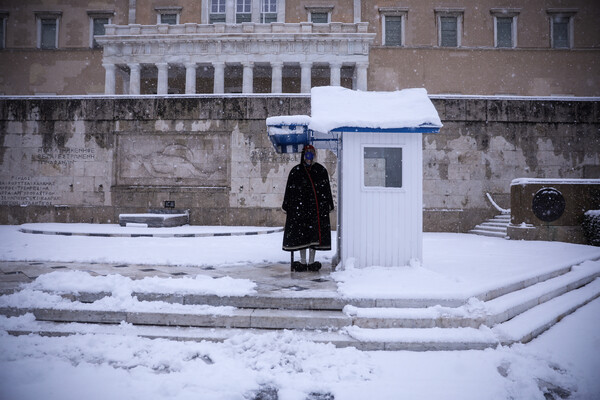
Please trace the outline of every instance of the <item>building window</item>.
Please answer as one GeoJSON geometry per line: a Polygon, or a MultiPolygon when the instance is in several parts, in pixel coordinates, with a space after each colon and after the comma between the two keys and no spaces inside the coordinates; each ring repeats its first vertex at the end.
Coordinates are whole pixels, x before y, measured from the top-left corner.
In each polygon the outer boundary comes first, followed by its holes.
{"type": "Polygon", "coordinates": [[[260,20],[261,23],[266,23],[277,22],[277,0],[262,0],[262,4],[260,20]]]}
{"type": "Polygon", "coordinates": [[[157,24],[175,25],[180,23],[180,16],[182,8],[180,7],[162,7],[158,8],[154,8],[157,13],[157,24]]]}
{"type": "Polygon", "coordinates": [[[494,19],[494,47],[501,48],[513,48],[517,46],[517,17],[520,11],[517,9],[493,9],[490,11],[494,19]]]}
{"type": "Polygon", "coordinates": [[[399,47],[405,45],[404,34],[404,28],[408,9],[394,8],[380,8],[379,11],[381,15],[382,27],[381,31],[383,32],[382,39],[382,45],[387,46],[395,46],[399,47]]]}
{"type": "Polygon", "coordinates": [[[495,47],[499,47],[510,48],[514,47],[513,33],[513,18],[497,17],[495,26],[496,30],[496,42],[495,47]]]}
{"type": "Polygon", "coordinates": [[[90,35],[89,42],[91,48],[97,49],[102,47],[95,41],[95,36],[101,36],[105,34],[105,25],[112,23],[112,18],[114,15],[114,11],[88,11],[88,15],[90,19],[90,35]]]}
{"type": "Polygon", "coordinates": [[[576,10],[553,10],[546,10],[550,18],[550,30],[551,48],[573,48],[573,16],[576,14],[576,10]]]}
{"type": "Polygon", "coordinates": [[[37,47],[41,49],[58,49],[59,20],[60,21],[61,12],[42,12],[36,13],[37,27],[37,47]]]}
{"type": "Polygon", "coordinates": [[[402,188],[402,147],[369,147],[365,146],[363,149],[363,180],[365,188],[402,188]]]}
{"type": "Polygon", "coordinates": [[[325,12],[311,12],[310,15],[310,21],[313,23],[329,23],[329,14],[325,12]]]}
{"type": "Polygon", "coordinates": [[[436,9],[438,32],[438,45],[442,47],[461,47],[462,27],[464,10],[460,9],[436,9]]]}
{"type": "Polygon", "coordinates": [[[236,23],[251,22],[252,12],[252,0],[237,0],[236,9],[236,23]]]}
{"type": "Polygon", "coordinates": [[[333,10],[333,6],[318,7],[306,6],[305,8],[307,12],[308,16],[308,21],[315,24],[326,23],[331,23],[331,15],[333,10]]]}
{"type": "Polygon", "coordinates": [[[225,8],[225,0],[211,0],[211,4],[209,18],[209,23],[226,23],[225,8]]]}
{"type": "Polygon", "coordinates": [[[0,49],[5,49],[6,47],[6,28],[8,16],[8,12],[0,12],[0,49]]]}

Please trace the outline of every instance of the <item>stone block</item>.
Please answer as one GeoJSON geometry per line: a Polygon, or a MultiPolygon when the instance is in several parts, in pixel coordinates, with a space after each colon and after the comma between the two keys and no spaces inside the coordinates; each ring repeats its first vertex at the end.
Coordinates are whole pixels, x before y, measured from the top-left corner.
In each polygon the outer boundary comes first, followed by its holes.
{"type": "Polygon", "coordinates": [[[41,309],[37,309],[33,311],[33,313],[38,321],[70,322],[91,323],[106,323],[117,324],[126,320],[126,313],[117,311],[104,311],[82,310],[41,309]]]}
{"type": "Polygon", "coordinates": [[[577,109],[574,102],[562,101],[555,101],[553,105],[554,111],[552,120],[550,122],[566,123],[571,124],[577,123],[578,121],[577,109]]]}
{"type": "Polygon", "coordinates": [[[308,95],[304,96],[290,97],[289,100],[290,102],[289,115],[310,115],[311,104],[310,101],[310,97],[308,95]]]}
{"type": "Polygon", "coordinates": [[[596,109],[600,103],[598,102],[590,102],[578,101],[572,103],[575,109],[577,123],[594,123],[600,121],[600,119],[597,118],[596,109]]]}
{"type": "Polygon", "coordinates": [[[530,107],[531,103],[528,101],[514,100],[505,102],[508,121],[515,122],[524,122],[530,120],[530,107]]]}
{"type": "Polygon", "coordinates": [[[479,122],[487,120],[487,108],[488,110],[487,100],[475,99],[464,99],[465,112],[464,117],[466,121],[477,121],[479,122]]]}
{"type": "Polygon", "coordinates": [[[162,97],[156,99],[155,108],[156,106],[156,118],[166,120],[197,120],[201,115],[201,108],[202,104],[198,100],[198,98],[182,98],[162,97]]]}
{"type": "Polygon", "coordinates": [[[212,327],[239,328],[244,328],[250,326],[250,318],[251,310],[241,310],[235,310],[233,315],[192,314],[158,313],[152,313],[148,312],[142,313],[131,312],[127,313],[127,322],[134,324],[145,325],[174,326],[212,327]]]}
{"type": "Polygon", "coordinates": [[[114,99],[114,120],[152,120],[156,118],[156,106],[154,97],[146,98],[138,97],[140,98],[117,98],[114,99]]]}
{"type": "Polygon", "coordinates": [[[451,121],[464,121],[466,118],[466,112],[465,101],[461,99],[445,99],[445,113],[444,120],[451,121]]]}
{"type": "Polygon", "coordinates": [[[248,118],[247,111],[247,105],[248,99],[244,97],[226,97],[221,99],[222,105],[222,119],[231,120],[243,120],[248,118]]]}
{"type": "MultiPolygon", "coordinates": [[[[269,116],[268,109],[268,97],[250,97],[247,102],[247,115],[246,113],[248,119],[259,119],[264,120],[269,116]]],[[[279,115],[285,115],[283,114],[276,114],[279,115]]]]}
{"type": "Polygon", "coordinates": [[[23,99],[11,99],[9,100],[5,100],[9,103],[5,106],[6,108],[6,119],[14,121],[24,121],[29,120],[27,113],[27,100],[23,99]]]}
{"type": "Polygon", "coordinates": [[[91,98],[89,99],[81,99],[75,100],[81,102],[81,109],[82,117],[81,119],[89,121],[101,121],[99,120],[112,121],[114,118],[114,103],[113,99],[97,98],[91,98]]]}
{"type": "Polygon", "coordinates": [[[502,122],[506,122],[509,120],[507,108],[509,107],[506,100],[495,99],[487,101],[487,117],[488,121],[496,122],[498,121],[502,122]]]}
{"type": "Polygon", "coordinates": [[[440,118],[444,124],[447,121],[445,109],[445,99],[431,99],[432,103],[436,109],[440,118]]]}
{"type": "Polygon", "coordinates": [[[554,101],[547,101],[541,100],[539,101],[535,101],[529,105],[529,114],[528,122],[539,122],[548,123],[554,121],[555,116],[554,101]]]}
{"type": "Polygon", "coordinates": [[[267,117],[285,115],[290,115],[290,97],[281,97],[271,96],[267,98],[267,117]]]}
{"type": "Polygon", "coordinates": [[[264,309],[257,309],[252,312],[250,323],[252,328],[271,329],[306,329],[313,330],[318,329],[341,328],[352,324],[352,319],[341,312],[329,311],[284,310],[264,309]]]}
{"type": "Polygon", "coordinates": [[[6,100],[0,99],[0,121],[3,121],[8,119],[8,103],[6,100]]]}

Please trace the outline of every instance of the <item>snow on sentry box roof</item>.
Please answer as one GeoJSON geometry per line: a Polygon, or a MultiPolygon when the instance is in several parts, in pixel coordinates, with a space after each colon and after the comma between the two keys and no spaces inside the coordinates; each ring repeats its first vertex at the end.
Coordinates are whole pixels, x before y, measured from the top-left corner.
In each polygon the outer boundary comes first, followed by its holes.
{"type": "Polygon", "coordinates": [[[311,121],[308,127],[314,131],[327,132],[344,127],[365,128],[374,130],[400,128],[441,128],[442,124],[436,109],[429,98],[425,89],[421,88],[404,89],[399,91],[385,92],[356,91],[340,87],[330,87],[316,87],[311,90],[311,121]]]}

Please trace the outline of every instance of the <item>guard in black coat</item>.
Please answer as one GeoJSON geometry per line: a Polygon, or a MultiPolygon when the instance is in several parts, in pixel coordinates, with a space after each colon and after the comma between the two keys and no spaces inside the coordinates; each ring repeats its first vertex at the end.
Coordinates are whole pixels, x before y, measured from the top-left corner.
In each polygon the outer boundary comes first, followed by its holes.
{"type": "Polygon", "coordinates": [[[286,251],[300,250],[301,256],[301,262],[292,262],[292,270],[299,271],[311,270],[316,271],[321,268],[321,264],[314,261],[315,250],[331,250],[331,228],[329,214],[334,208],[329,179],[329,175],[325,167],[314,161],[316,154],[315,148],[309,144],[303,147],[301,163],[297,165],[290,171],[287,183],[282,207],[287,215],[282,248],[286,251]],[[308,265],[306,261],[306,248],[310,248],[310,257],[308,265]]]}

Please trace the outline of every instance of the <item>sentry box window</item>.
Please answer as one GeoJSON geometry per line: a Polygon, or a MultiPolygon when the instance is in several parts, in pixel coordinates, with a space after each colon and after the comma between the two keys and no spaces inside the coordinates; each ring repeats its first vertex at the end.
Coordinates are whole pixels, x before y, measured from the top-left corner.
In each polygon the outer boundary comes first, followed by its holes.
{"type": "Polygon", "coordinates": [[[364,157],[363,163],[364,167],[364,186],[368,188],[402,188],[402,147],[364,147],[363,153],[364,157]]]}

